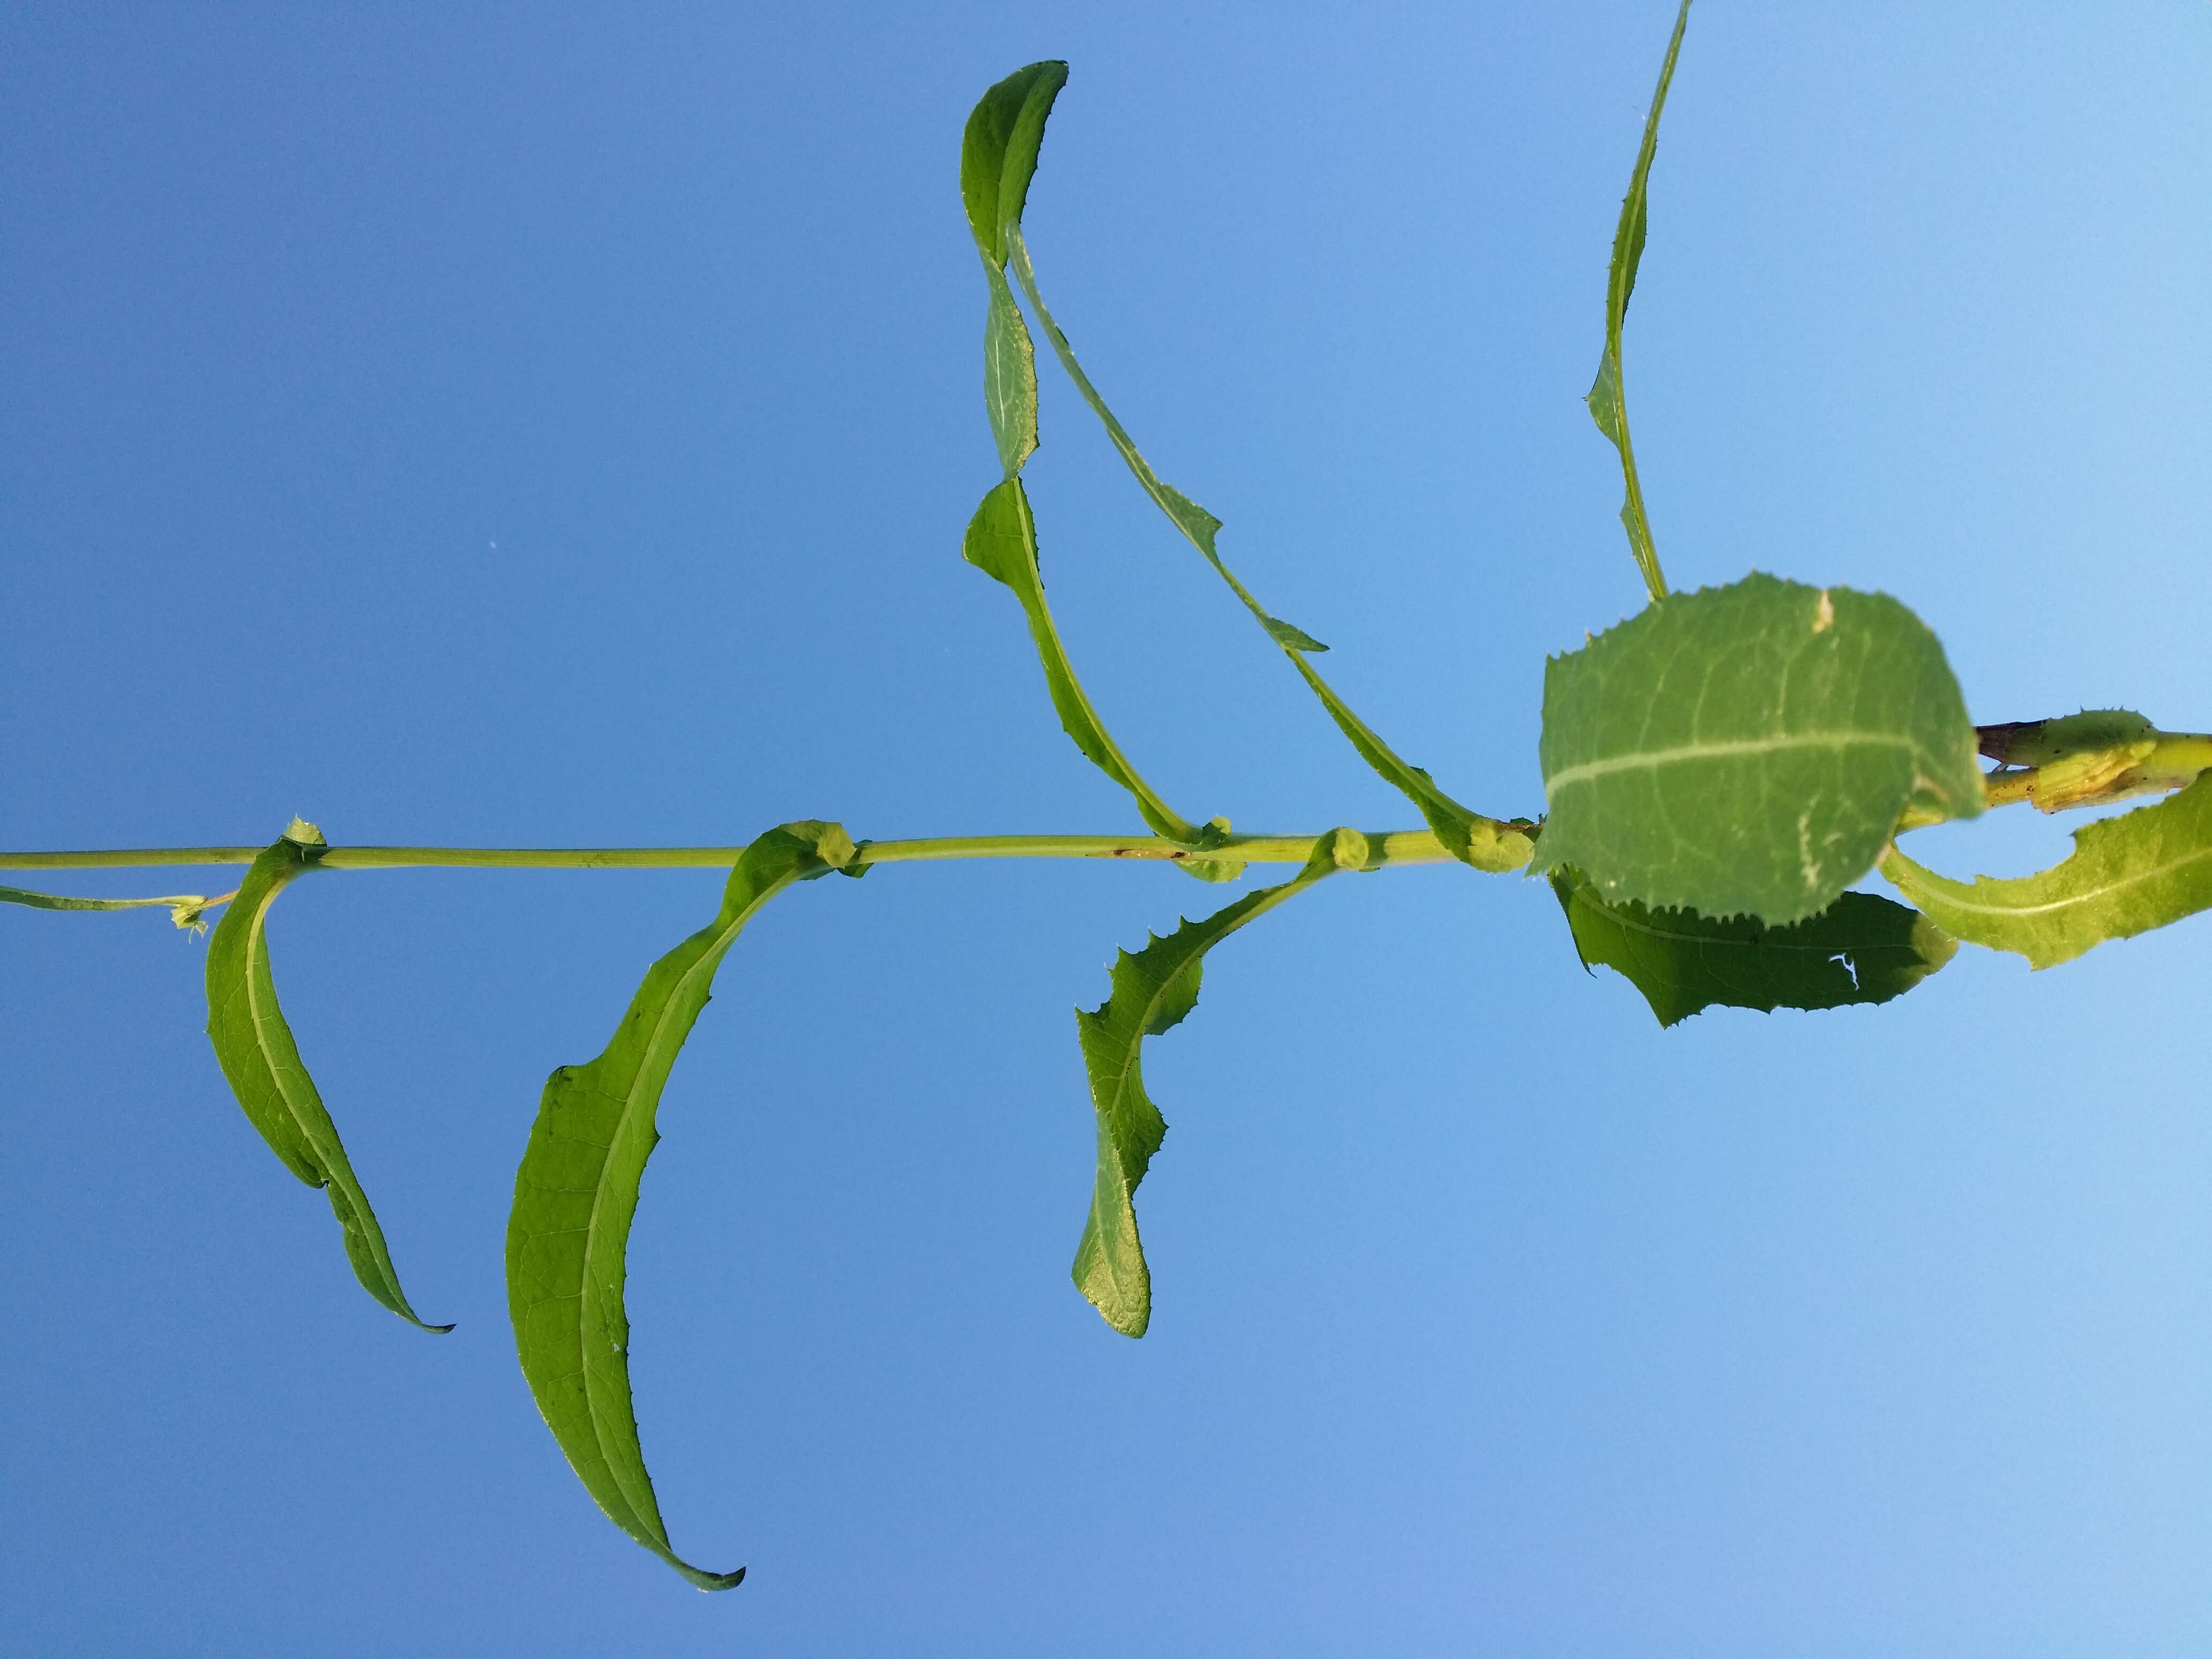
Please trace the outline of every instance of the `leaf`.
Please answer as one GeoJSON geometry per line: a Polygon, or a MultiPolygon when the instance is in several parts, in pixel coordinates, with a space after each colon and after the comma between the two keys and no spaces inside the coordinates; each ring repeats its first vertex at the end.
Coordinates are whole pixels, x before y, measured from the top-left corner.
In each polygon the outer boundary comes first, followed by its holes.
{"type": "Polygon", "coordinates": [[[2202,734],[2164,732],[2134,711],[2106,708],[2051,720],[1978,726],[1980,751],[2007,768],[1987,777],[1990,799],[2024,799],[2045,813],[2110,804],[2146,793],[2163,793],[2185,786],[2212,763],[2212,739],[2202,734]]]}
{"type": "Polygon", "coordinates": [[[1133,795],[1146,822],[1159,835],[1190,845],[1216,845],[1222,838],[1179,816],[1136,771],[1103,726],[1074,673],[1046,602],[1038,564],[1035,526],[1023,483],[1011,477],[986,494],[965,534],[963,553],[967,561],[1011,589],[1022,605],[1045,678],[1048,694],[1064,729],[1087,758],[1133,795]]]}
{"type": "Polygon", "coordinates": [[[629,1331],[623,1300],[626,1248],[646,1163],[659,1138],[653,1120],[676,1057],[708,999],[714,973],[748,920],[786,887],[850,863],[854,845],[839,825],[807,820],[769,831],[747,846],[730,875],[717,918],[653,964],[605,1050],[587,1064],[558,1068],[549,1078],[518,1176],[506,1247],[509,1304],[522,1370],[550,1429],[585,1487],[616,1523],[702,1591],[733,1587],[744,1572],[713,1573],[694,1567],[673,1553],[640,1448],[628,1370],[629,1331]]]}
{"type": "Polygon", "coordinates": [[[1205,953],[1229,934],[1340,868],[1358,868],[1370,856],[1364,836],[1340,829],[1321,838],[1304,867],[1290,881],[1247,895],[1200,922],[1184,921],[1167,938],[1153,936],[1139,953],[1117,952],[1108,1002],[1075,1015],[1097,1124],[1097,1158],[1092,1203],[1071,1273],[1076,1285],[1113,1328],[1131,1338],[1144,1335],[1151,1313],[1151,1282],[1133,1211],[1133,1194],[1165,1134],[1165,1123],[1145,1089],[1141,1070],[1141,1042],[1176,1025],[1196,1006],[1205,953]]]}
{"type": "Polygon", "coordinates": [[[1631,182],[1617,225],[1608,275],[1605,344],[1597,374],[1586,401],[1595,424],[1618,450],[1626,491],[1620,515],[1634,558],[1654,601],[1665,598],[1668,592],[1652,540],[1630,435],[1622,388],[1622,331],[1647,235],[1647,190],[1661,118],[1686,25],[1691,0],[1682,0],[1649,112],[1631,182]]]}
{"type": "Polygon", "coordinates": [[[1038,445],[1037,391],[1032,342],[1003,273],[994,268],[987,272],[989,296],[985,342],[985,386],[987,410],[1006,480],[1014,479],[1038,445]]]}
{"type": "Polygon", "coordinates": [[[2166,801],[2086,825],[2075,833],[2075,850],[2060,865],[2027,878],[1978,878],[1968,884],[1929,872],[1892,847],[1881,860],[1881,872],[1948,931],[1967,942],[2021,954],[2039,970],[2068,961],[2107,940],[2131,937],[2212,907],[2212,774],[2207,774],[2166,801]]]}
{"type": "Polygon", "coordinates": [[[210,1035],[218,1062],[246,1116],[285,1166],[308,1186],[325,1189],[341,1229],[346,1254],[361,1284],[379,1303],[422,1329],[442,1333],[453,1327],[423,1323],[405,1297],[376,1217],[348,1158],[337,1132],[307,1070],[277,1000],[264,936],[268,910],[285,885],[309,870],[328,848],[315,827],[295,819],[286,836],[258,855],[210,939],[206,972],[210,1035]]]}
{"type": "Polygon", "coordinates": [[[1950,961],[1958,945],[1927,917],[1880,896],[1849,891],[1819,915],[1785,927],[1768,927],[1751,919],[1711,920],[1686,910],[1652,910],[1632,902],[1608,904],[1578,872],[1556,872],[1551,878],[1585,969],[1601,963],[1618,970],[1642,992],[1662,1025],[1668,1027],[1715,1004],[1769,1012],[1778,1006],[1809,1010],[1888,1002],[1950,961]]]}
{"type": "Polygon", "coordinates": [[[1036,393],[1033,344],[1003,272],[1007,257],[1004,219],[1018,219],[1036,166],[1046,119],[1068,72],[1065,62],[1049,61],[1028,65],[991,88],[972,112],[963,135],[961,172],[962,193],[970,228],[986,269],[989,293],[985,347],[987,406],[1006,479],[1014,479],[1037,446],[1036,393]]]}
{"type": "Polygon", "coordinates": [[[1028,65],[990,87],[973,110],[963,131],[961,165],[962,195],[972,234],[988,267],[1003,268],[1008,253],[1004,226],[1020,221],[1050,109],[1067,79],[1067,64],[1048,59],[1028,65]]]}
{"type": "Polygon", "coordinates": [[[204,911],[228,901],[228,896],[174,895],[141,898],[112,899],[47,894],[7,886],[0,886],[0,902],[60,912],[110,912],[140,908],[167,907],[176,927],[198,932],[204,929],[204,911]]]}
{"type": "MultiPolygon", "coordinates": [[[[1363,758],[1413,801],[1448,850],[1475,867],[1495,872],[1518,867],[1528,858],[1528,840],[1520,830],[1466,808],[1435,786],[1427,773],[1404,762],[1340,697],[1304,656],[1328,649],[1311,635],[1268,611],[1232,572],[1217,550],[1220,520],[1157,475],[1087,375],[1042,298],[1020,222],[1047,119],[1065,78],[1065,64],[1040,63],[991,88],[971,116],[963,153],[963,189],[972,233],[994,283],[992,339],[1019,329],[1020,349],[1031,349],[1017,315],[1010,325],[1000,323],[1001,264],[1008,262],[1064,369],[1143,489],[1205,558],[1286,656],[1363,758]]],[[[1023,428],[1018,395],[1008,394],[1003,418],[997,392],[992,392],[994,428],[1008,477],[1034,447],[1034,360],[1027,357],[1031,416],[1023,428]]],[[[1097,763],[1106,768],[1073,726],[1056,690],[1064,725],[1097,763]]],[[[1049,683],[1056,684],[1050,657],[1040,642],[1049,683]]],[[[1015,347],[991,347],[1011,362],[1015,347]]],[[[995,386],[1000,370],[986,368],[995,386]]]]}
{"type": "Polygon", "coordinates": [[[1606,899],[1786,924],[1823,910],[1873,865],[1908,804],[1938,817],[1973,817],[1983,799],[1974,732],[1938,641],[1908,610],[1890,597],[1814,587],[1757,574],[1729,586],[1671,597],[1547,666],[1540,756],[1550,814],[1534,853],[1537,870],[1581,869],[1606,899]]]}

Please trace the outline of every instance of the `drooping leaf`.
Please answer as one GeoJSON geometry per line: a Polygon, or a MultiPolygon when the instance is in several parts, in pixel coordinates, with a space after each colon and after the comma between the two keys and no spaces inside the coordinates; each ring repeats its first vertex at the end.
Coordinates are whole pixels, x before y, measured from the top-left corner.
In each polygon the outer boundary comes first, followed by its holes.
{"type": "Polygon", "coordinates": [[[1087,758],[1132,794],[1145,821],[1159,835],[1189,844],[1218,844],[1220,837],[1179,816],[1136,771],[1103,726],[1074,673],[1046,602],[1039,568],[1035,526],[1023,483],[1011,477],[986,494],[965,534],[963,554],[966,560],[1012,590],[1023,608],[1054,708],[1066,732],[1087,758]]]}
{"type": "Polygon", "coordinates": [[[840,826],[808,820],[769,831],[747,846],[729,878],[717,918],[653,964],[604,1053],[585,1065],[559,1067],[548,1079],[519,1173],[506,1245],[508,1297],[521,1367],[548,1425],[583,1485],[616,1524],[703,1591],[732,1588],[744,1571],[707,1572],[672,1552],[641,1450],[627,1366],[630,1333],[623,1301],[626,1249],[646,1163],[658,1139],[654,1116],[672,1066],[709,994],[714,973],[748,920],[786,887],[852,862],[854,845],[840,826]]]}
{"type": "Polygon", "coordinates": [[[1617,225],[1608,274],[1605,343],[1597,374],[1586,401],[1595,422],[1617,449],[1624,474],[1625,500],[1620,516],[1634,558],[1654,601],[1666,597],[1668,592],[1651,537],[1626,417],[1622,385],[1622,332],[1647,234],[1647,193],[1661,118],[1686,25],[1691,0],[1682,0],[1649,112],[1631,183],[1617,225]]]}
{"type": "Polygon", "coordinates": [[[1071,1273],[1077,1285],[1114,1328],[1134,1338],[1145,1334],[1151,1313],[1151,1282],[1133,1210],[1133,1194],[1165,1134],[1165,1123],[1146,1090],[1141,1072],[1141,1042],[1175,1026],[1196,1006],[1204,955],[1226,936],[1340,868],[1359,868],[1370,857],[1366,839],[1355,831],[1340,829],[1322,838],[1305,866],[1290,881],[1249,894],[1200,922],[1182,921],[1170,936],[1152,938],[1138,953],[1117,952],[1109,1000],[1095,1011],[1078,1010],[1076,1017],[1096,1121],[1097,1156],[1093,1198],[1071,1273]]]}
{"type": "Polygon", "coordinates": [[[1973,728],[1938,641],[1907,609],[1889,597],[1814,587],[1756,574],[1729,586],[1673,596],[1547,666],[1540,759],[1550,814],[1534,853],[1538,870],[1580,869],[1607,899],[1786,925],[1823,910],[1872,866],[1907,805],[1936,817],[1972,817],[1983,803],[1973,728]]]}
{"type": "Polygon", "coordinates": [[[0,885],[0,902],[61,912],[108,912],[142,908],[164,907],[170,909],[173,923],[179,928],[200,931],[207,925],[203,919],[204,910],[228,901],[228,896],[173,895],[140,898],[114,899],[49,894],[0,885]]]}
{"type": "Polygon", "coordinates": [[[1958,945],[1925,916],[1880,896],[1849,891],[1820,914],[1790,926],[1771,928],[1746,917],[1714,921],[1685,910],[1653,910],[1631,902],[1606,902],[1577,871],[1555,872],[1551,878],[1585,968],[1602,963],[1620,972],[1644,994],[1662,1026],[1670,1026],[1715,1004],[1769,1012],[1779,1006],[1809,1010],[1888,1002],[1950,961],[1958,945]]]}
{"type": "Polygon", "coordinates": [[[2075,848],[2064,862],[2023,879],[1979,877],[1967,884],[1930,872],[1891,847],[1881,858],[1881,872],[1948,932],[1970,943],[2021,954],[2038,969],[2067,962],[2103,942],[2148,932],[2212,907],[2212,774],[2206,774],[2168,800],[2084,826],[2075,833],[2075,848]]]}
{"type": "Polygon", "coordinates": [[[284,886],[312,868],[327,847],[315,827],[295,819],[285,836],[257,857],[210,939],[206,970],[210,1036],[222,1069],[246,1116],[285,1166],[308,1186],[325,1189],[339,1224],[347,1256],[361,1284],[380,1304],[422,1328],[443,1333],[452,1326],[425,1324],[414,1312],[401,1285],[376,1217],[350,1164],[339,1135],[301,1057],[276,998],[265,937],[268,910],[284,886]]]}

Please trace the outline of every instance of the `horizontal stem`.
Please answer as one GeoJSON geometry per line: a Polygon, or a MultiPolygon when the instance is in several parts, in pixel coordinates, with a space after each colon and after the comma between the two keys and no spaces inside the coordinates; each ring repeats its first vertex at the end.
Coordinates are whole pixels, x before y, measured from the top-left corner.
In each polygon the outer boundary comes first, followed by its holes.
{"type": "MultiPolygon", "coordinates": [[[[1316,836],[1230,836],[1220,847],[1200,852],[1163,838],[1148,836],[1039,835],[950,837],[862,842],[858,861],[869,865],[980,858],[1063,858],[1182,861],[1201,859],[1260,863],[1304,864],[1320,839],[1316,836]]],[[[343,846],[332,846],[315,860],[320,869],[430,867],[605,869],[731,867],[744,852],[744,847],[554,848],[550,849],[343,846]]],[[[71,869],[250,864],[263,849],[257,847],[204,847],[0,854],[0,869],[71,869]]],[[[1447,862],[1450,857],[1430,830],[1374,832],[1367,837],[1382,866],[1447,862]]]]}

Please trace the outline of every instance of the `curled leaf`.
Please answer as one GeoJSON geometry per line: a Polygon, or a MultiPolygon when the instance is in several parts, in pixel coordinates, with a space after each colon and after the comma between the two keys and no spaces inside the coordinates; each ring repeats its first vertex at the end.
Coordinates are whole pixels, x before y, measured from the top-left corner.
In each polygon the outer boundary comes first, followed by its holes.
{"type": "Polygon", "coordinates": [[[350,1263],[361,1284],[380,1304],[423,1329],[444,1333],[451,1325],[426,1325],[414,1312],[401,1285],[376,1217],[348,1158],[338,1133],[301,1059],[276,997],[265,938],[267,912],[283,887],[312,868],[326,848],[315,827],[295,818],[284,837],[258,855],[210,939],[206,970],[210,1035],[219,1063],[246,1116],[286,1167],[308,1186],[325,1189],[350,1263]]]}
{"type": "Polygon", "coordinates": [[[1686,910],[1653,910],[1632,902],[1607,902],[1578,871],[1555,872],[1551,883],[1569,921],[1578,954],[1586,969],[1602,963],[1620,972],[1643,994],[1662,1026],[1669,1026],[1715,1005],[1770,1012],[1778,1007],[1813,1010],[1886,1002],[1911,988],[1951,960],[1958,945],[1924,915],[1878,896],[1848,891],[1826,910],[1795,924],[1774,928],[1747,918],[1712,920],[1686,910]]]}
{"type": "Polygon", "coordinates": [[[708,999],[715,971],[748,921],[783,889],[851,863],[854,846],[839,825],[808,820],[769,831],[747,846],[729,877],[718,916],[653,964],[604,1053],[585,1065],[560,1067],[550,1076],[519,1171],[507,1243],[507,1294],[522,1370],[549,1427],[586,1489],[619,1527],[702,1590],[727,1589],[743,1579],[744,1569],[716,1573],[696,1567],[673,1553],[640,1447],[628,1369],[629,1328],[624,1303],[626,1249],[646,1163],[658,1139],[654,1117],[676,1057],[708,999]]]}
{"type": "Polygon", "coordinates": [[[1981,876],[1968,884],[1936,874],[1891,847],[1881,858],[1881,872],[1949,933],[1967,942],[2021,954],[2038,969],[2064,963],[2106,941],[2151,931],[2212,906],[2212,774],[2206,774],[2166,801],[2085,825],[2075,834],[2075,849],[2066,860],[2033,877],[2001,879],[1981,876]]]}

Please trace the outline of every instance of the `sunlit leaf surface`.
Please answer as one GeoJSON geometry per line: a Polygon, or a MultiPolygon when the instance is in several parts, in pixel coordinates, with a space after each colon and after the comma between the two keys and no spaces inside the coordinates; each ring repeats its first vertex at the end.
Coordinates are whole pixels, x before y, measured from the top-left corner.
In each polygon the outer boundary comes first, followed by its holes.
{"type": "Polygon", "coordinates": [[[2212,774],[2206,774],[2168,800],[2087,825],[2075,832],[2075,850],[2064,862],[2032,877],[1958,882],[1929,871],[1893,848],[1881,858],[1881,872],[1948,931],[1963,940],[2022,955],[2038,969],[2063,963],[2107,940],[2136,935],[2212,907],[2212,774]]]}
{"type": "Polygon", "coordinates": [[[509,1304],[522,1370],[549,1426],[581,1482],[615,1522],[702,1590],[728,1589],[744,1573],[702,1571],[672,1551],[641,1449],[629,1374],[629,1328],[624,1304],[626,1249],[646,1163],[658,1139],[655,1114],[672,1065],[708,996],[714,973],[748,921],[783,889],[850,862],[854,847],[840,826],[805,821],[767,832],[747,847],[728,879],[719,915],[652,965],[605,1052],[584,1065],[561,1067],[550,1076],[518,1175],[506,1246],[509,1304]]]}
{"type": "Polygon", "coordinates": [[[1534,854],[1540,870],[1579,869],[1605,898],[1785,924],[1821,911],[1871,867],[1908,804],[1941,816],[1970,817],[1982,807],[1974,730],[1939,642],[1895,599],[1755,576],[1729,586],[1669,597],[1571,654],[1547,662],[1540,757],[1550,814],[1534,854]]]}
{"type": "Polygon", "coordinates": [[[276,997],[264,931],[269,909],[285,886],[311,868],[325,847],[314,827],[296,821],[288,834],[258,856],[209,941],[206,972],[210,1036],[219,1064],[249,1120],[288,1169],[307,1185],[325,1189],[341,1230],[346,1255],[360,1282],[379,1303],[422,1328],[443,1332],[451,1327],[424,1325],[411,1308],[401,1285],[376,1217],[348,1158],[338,1133],[301,1059],[276,997]]]}

